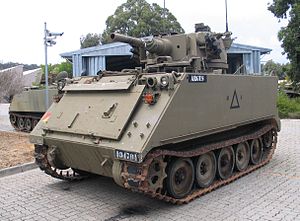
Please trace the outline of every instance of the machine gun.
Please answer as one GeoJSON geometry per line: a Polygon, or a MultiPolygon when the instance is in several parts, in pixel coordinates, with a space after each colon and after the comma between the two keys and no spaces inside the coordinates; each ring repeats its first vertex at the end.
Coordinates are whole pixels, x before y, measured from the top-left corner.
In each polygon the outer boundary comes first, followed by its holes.
{"type": "Polygon", "coordinates": [[[225,73],[228,67],[227,60],[227,54],[226,50],[230,48],[232,41],[230,32],[222,33],[213,33],[207,28],[204,30],[199,29],[199,24],[197,27],[197,32],[188,34],[163,35],[163,36],[154,37],[145,40],[120,34],[114,33],[111,34],[111,41],[116,42],[122,42],[130,44],[133,48],[132,50],[134,58],[139,59],[142,64],[145,64],[145,72],[176,71],[183,71],[183,69],[188,72],[199,72],[212,71],[220,73],[225,73]]]}

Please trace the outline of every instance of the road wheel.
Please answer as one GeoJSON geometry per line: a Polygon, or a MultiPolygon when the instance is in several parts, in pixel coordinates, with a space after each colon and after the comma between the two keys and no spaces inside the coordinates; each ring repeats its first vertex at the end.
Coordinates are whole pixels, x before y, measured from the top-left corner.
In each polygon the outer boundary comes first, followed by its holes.
{"type": "Polygon", "coordinates": [[[236,148],[235,154],[236,168],[240,171],[244,171],[247,167],[249,163],[250,157],[250,148],[247,142],[243,142],[243,143],[238,144],[236,148]]]}
{"type": "Polygon", "coordinates": [[[260,163],[260,160],[261,162],[263,152],[262,143],[260,139],[255,139],[253,140],[252,140],[250,148],[250,157],[251,163],[255,165],[259,163],[260,163]]]}
{"type": "Polygon", "coordinates": [[[235,163],[235,158],[234,151],[232,147],[233,146],[229,146],[221,149],[218,155],[218,174],[221,179],[225,180],[229,178],[232,175],[235,163]]]}
{"type": "Polygon", "coordinates": [[[200,156],[199,156],[196,167],[196,177],[197,183],[201,188],[205,188],[211,185],[211,184],[215,178],[217,168],[217,164],[215,155],[213,151],[209,152],[200,156]]]}
{"type": "Polygon", "coordinates": [[[167,172],[167,190],[170,195],[175,198],[179,199],[183,198],[189,194],[192,188],[194,181],[194,168],[192,160],[189,158],[178,158],[174,160],[173,160],[168,167],[167,172]]]}
{"type": "Polygon", "coordinates": [[[25,118],[25,129],[28,133],[29,132],[32,130],[32,120],[29,118],[25,118]]]}
{"type": "Polygon", "coordinates": [[[24,131],[25,126],[25,122],[23,117],[19,117],[18,119],[17,117],[17,123],[18,129],[22,131],[23,129],[24,131]]]}

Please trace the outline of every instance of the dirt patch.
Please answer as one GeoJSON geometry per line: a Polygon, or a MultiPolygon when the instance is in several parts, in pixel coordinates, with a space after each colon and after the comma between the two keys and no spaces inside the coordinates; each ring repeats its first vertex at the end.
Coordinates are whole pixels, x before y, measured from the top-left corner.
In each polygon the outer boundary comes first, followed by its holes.
{"type": "Polygon", "coordinates": [[[29,143],[29,135],[24,133],[0,131],[0,169],[15,166],[17,165],[34,161],[33,153],[34,149],[34,148],[33,144],[29,143]]]}

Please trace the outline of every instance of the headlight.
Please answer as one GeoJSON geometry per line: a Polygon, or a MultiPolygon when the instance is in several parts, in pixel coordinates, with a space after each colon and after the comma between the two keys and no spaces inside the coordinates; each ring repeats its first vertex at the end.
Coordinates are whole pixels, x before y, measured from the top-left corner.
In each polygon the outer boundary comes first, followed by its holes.
{"type": "Polygon", "coordinates": [[[157,81],[156,77],[148,77],[147,80],[147,85],[151,88],[155,87],[157,83],[157,81]]]}
{"type": "Polygon", "coordinates": [[[169,82],[169,77],[167,76],[163,76],[162,78],[161,76],[160,83],[161,87],[164,87],[168,86],[169,82]]]}

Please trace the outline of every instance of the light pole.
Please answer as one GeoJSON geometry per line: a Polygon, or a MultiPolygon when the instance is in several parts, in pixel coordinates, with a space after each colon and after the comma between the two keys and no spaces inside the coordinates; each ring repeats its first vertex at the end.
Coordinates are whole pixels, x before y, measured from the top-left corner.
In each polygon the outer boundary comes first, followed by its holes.
{"type": "Polygon", "coordinates": [[[226,32],[228,32],[229,31],[228,26],[228,18],[227,5],[227,0],[225,0],[225,5],[226,19],[226,32]]]}
{"type": "Polygon", "coordinates": [[[47,52],[47,47],[52,46],[56,44],[56,41],[53,40],[55,40],[57,36],[62,36],[63,34],[63,32],[59,33],[51,32],[47,29],[47,24],[45,21],[44,26],[44,38],[45,56],[45,82],[46,86],[45,93],[45,99],[46,109],[50,108],[49,107],[48,88],[48,69],[47,52]]]}
{"type": "Polygon", "coordinates": [[[163,8],[164,6],[163,11],[163,30],[165,35],[166,33],[165,23],[166,17],[165,19],[166,15],[166,11],[164,10],[166,10],[165,5],[165,0],[164,1],[164,3],[163,8]]]}

